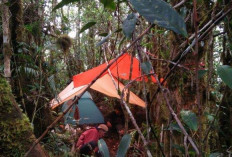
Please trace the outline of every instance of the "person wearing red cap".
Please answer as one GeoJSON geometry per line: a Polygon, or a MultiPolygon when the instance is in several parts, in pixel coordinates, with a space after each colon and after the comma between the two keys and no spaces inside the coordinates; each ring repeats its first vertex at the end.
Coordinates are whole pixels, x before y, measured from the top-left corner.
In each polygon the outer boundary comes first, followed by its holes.
{"type": "Polygon", "coordinates": [[[104,124],[101,124],[97,127],[93,127],[87,130],[81,134],[76,144],[76,146],[79,151],[79,152],[82,156],[86,155],[90,155],[97,152],[98,150],[97,143],[100,138],[104,137],[105,133],[108,131],[108,127],[104,124]]]}

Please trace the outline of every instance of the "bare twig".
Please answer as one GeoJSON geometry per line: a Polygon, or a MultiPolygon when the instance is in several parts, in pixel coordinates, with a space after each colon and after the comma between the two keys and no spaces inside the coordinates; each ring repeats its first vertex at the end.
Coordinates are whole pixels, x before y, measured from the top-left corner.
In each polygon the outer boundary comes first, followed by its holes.
{"type": "MultiPolygon", "coordinates": [[[[160,142],[154,130],[153,130],[149,116],[149,108],[147,99],[145,95],[145,90],[144,92],[144,97],[146,101],[146,118],[149,125],[149,129],[150,129],[152,133],[155,138],[156,142],[157,140],[158,147],[160,150],[162,154],[162,156],[165,156],[163,149],[160,144],[160,142]]],[[[147,53],[145,52],[141,49],[141,48],[139,49],[143,51],[141,52],[147,53]]],[[[144,83],[144,77],[142,77],[143,79],[143,85],[144,83]]],[[[141,57],[141,55],[139,52],[140,59],[141,57]]],[[[149,60],[148,56],[147,59],[149,60]]],[[[140,60],[141,63],[141,58],[140,60]]]]}
{"type": "Polygon", "coordinates": [[[195,151],[196,151],[197,155],[201,154],[200,153],[196,145],[193,141],[192,139],[188,134],[181,122],[175,113],[171,106],[166,93],[167,89],[161,89],[162,92],[165,99],[170,112],[171,112],[172,115],[179,126],[182,132],[187,138],[190,143],[195,151]]]}
{"type": "Polygon", "coordinates": [[[130,81],[124,88],[122,91],[121,98],[121,100],[131,120],[133,124],[138,132],[140,136],[147,151],[147,153],[148,157],[152,157],[152,155],[150,151],[147,147],[148,142],[146,140],[137,124],[135,119],[127,104],[126,103],[123,98],[124,98],[124,94],[127,89],[128,91],[129,86],[132,82],[130,81]]]}
{"type": "MultiPolygon", "coordinates": [[[[146,107],[146,123],[147,127],[146,125],[147,129],[147,139],[149,142],[150,138],[150,130],[151,128],[149,124],[149,116],[147,106],[148,103],[146,94],[147,94],[146,90],[147,91],[145,83],[144,76],[142,79],[143,89],[143,93],[145,101],[146,107]]],[[[138,44],[136,44],[137,50],[139,53],[138,53],[140,65],[140,70],[141,69],[142,69],[141,65],[142,66],[141,62],[142,64],[142,59],[140,51],[141,50],[138,46],[138,44]]],[[[143,71],[141,71],[141,74],[143,74],[143,71]]]]}
{"type": "Polygon", "coordinates": [[[33,149],[41,140],[48,132],[49,130],[55,126],[55,125],[72,107],[80,98],[96,81],[98,79],[102,76],[103,72],[104,74],[105,72],[113,63],[117,61],[119,57],[120,57],[129,49],[139,40],[155,25],[153,24],[151,25],[142,33],[126,48],[109,64],[108,65],[107,67],[102,70],[103,71],[99,73],[95,78],[86,88],[82,93],[80,93],[79,97],[75,97],[75,98],[71,105],[58,117],[56,119],[52,124],[50,124],[40,137],[35,141],[27,152],[26,151],[25,157],[27,157],[29,154],[33,149]]]}
{"type": "MultiPolygon", "coordinates": [[[[123,104],[126,105],[125,107],[127,111],[129,110],[129,112],[128,112],[131,119],[133,124],[134,124],[135,127],[138,132],[141,136],[141,137],[143,141],[145,147],[147,144],[147,142],[145,138],[142,134],[142,133],[140,134],[141,131],[139,127],[137,125],[136,121],[133,116],[129,108],[126,108],[127,107],[128,107],[126,103],[125,102],[124,100],[123,104]]],[[[122,99],[124,95],[124,93],[132,83],[136,81],[138,79],[142,78],[146,76],[152,75],[155,73],[149,73],[151,74],[147,74],[141,75],[142,76],[136,78],[128,83],[124,88],[122,91],[121,98],[122,99]]],[[[163,150],[161,146],[158,138],[154,132],[154,137],[156,138],[158,145],[159,148],[162,154],[162,156],[166,157],[165,156],[163,150]]]]}
{"type": "MultiPolygon", "coordinates": [[[[209,22],[205,24],[198,32],[198,34],[206,30],[206,28],[207,28],[211,25],[212,25],[213,22],[222,15],[224,10],[222,10],[218,13],[217,14],[216,16],[215,14],[215,18],[210,20],[211,21],[207,21],[209,22]]],[[[187,41],[182,43],[179,47],[180,47],[180,48],[185,46],[185,45],[188,43],[186,42],[191,40],[195,37],[195,33],[193,33],[188,39],[187,41]]]]}
{"type": "Polygon", "coordinates": [[[185,157],[189,157],[188,148],[187,142],[187,138],[188,137],[184,136],[184,141],[185,153],[185,157]]]}
{"type": "MultiPolygon", "coordinates": [[[[187,55],[188,53],[192,48],[195,44],[196,43],[195,38],[190,45],[181,53],[180,54],[179,52],[180,56],[178,60],[175,65],[174,65],[168,73],[164,78],[164,79],[161,84],[163,84],[167,79],[173,72],[177,66],[178,66],[180,62],[183,58],[183,57],[187,55]]],[[[214,22],[208,29],[199,36],[198,40],[201,41],[205,36],[207,34],[216,26],[216,24],[220,22],[223,18],[229,14],[232,9],[232,8],[230,8],[215,21],[214,22]]],[[[159,87],[155,93],[154,93],[152,97],[151,101],[152,103],[154,99],[157,93],[158,93],[160,89],[159,87]]],[[[177,56],[179,56],[178,54],[177,56]]]]}
{"type": "MultiPolygon", "coordinates": [[[[109,68],[108,71],[108,72],[110,76],[117,91],[118,91],[118,86],[116,84],[114,77],[113,77],[111,72],[109,68]]],[[[105,51],[104,52],[104,58],[107,65],[109,65],[106,55],[105,51]]],[[[105,50],[106,48],[107,47],[105,44],[105,50]]],[[[111,54],[112,54],[112,53],[111,52],[111,54]]]]}
{"type": "MultiPolygon", "coordinates": [[[[157,58],[153,57],[155,58],[150,58],[150,60],[154,60],[163,61],[171,64],[176,65],[176,63],[169,60],[161,59],[157,58]]],[[[180,64],[177,65],[177,66],[186,70],[188,70],[190,69],[180,64]]],[[[146,52],[147,54],[152,56],[152,54],[146,52]]]]}
{"type": "Polygon", "coordinates": [[[227,32],[219,32],[221,33],[214,34],[213,37],[216,37],[222,35],[227,34],[227,32]]]}
{"type": "Polygon", "coordinates": [[[176,9],[182,5],[186,2],[186,0],[182,0],[182,1],[175,5],[173,8],[176,9]]]}

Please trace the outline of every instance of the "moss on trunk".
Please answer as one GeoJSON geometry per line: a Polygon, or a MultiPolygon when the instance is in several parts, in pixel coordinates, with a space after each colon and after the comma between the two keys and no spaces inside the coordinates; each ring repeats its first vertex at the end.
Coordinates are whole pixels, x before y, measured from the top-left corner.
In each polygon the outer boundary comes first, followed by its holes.
{"type": "MultiPolygon", "coordinates": [[[[35,137],[33,133],[33,129],[28,119],[25,114],[22,114],[21,110],[15,100],[10,87],[6,80],[1,76],[0,77],[0,128],[1,132],[0,137],[0,152],[1,152],[0,156],[23,156],[30,147],[33,142],[35,141],[35,137]]],[[[38,145],[30,154],[29,156],[45,156],[45,154],[42,150],[40,146],[38,145]]]]}

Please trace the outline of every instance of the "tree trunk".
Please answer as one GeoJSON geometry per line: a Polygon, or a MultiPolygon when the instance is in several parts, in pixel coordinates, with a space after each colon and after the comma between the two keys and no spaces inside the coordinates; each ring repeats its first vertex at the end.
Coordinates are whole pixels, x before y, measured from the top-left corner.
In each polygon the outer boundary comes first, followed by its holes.
{"type": "MultiPolygon", "coordinates": [[[[23,156],[25,153],[36,139],[33,133],[33,129],[29,121],[28,116],[27,118],[25,114],[22,114],[21,110],[16,102],[12,93],[11,88],[5,79],[1,76],[0,77],[0,92],[1,90],[0,99],[0,128],[1,132],[0,137],[0,150],[1,154],[0,156],[23,156]]],[[[46,155],[44,151],[42,149],[40,145],[37,145],[29,155],[29,156],[34,157],[45,157],[46,155]]]]}
{"type": "Polygon", "coordinates": [[[9,15],[9,7],[6,5],[5,5],[8,1],[6,0],[1,1],[3,2],[2,7],[2,20],[3,36],[3,46],[4,62],[4,76],[9,79],[7,80],[9,81],[10,76],[11,78],[11,69],[10,66],[11,68],[10,60],[11,62],[12,50],[10,44],[10,37],[9,20],[10,16],[9,15]]]}

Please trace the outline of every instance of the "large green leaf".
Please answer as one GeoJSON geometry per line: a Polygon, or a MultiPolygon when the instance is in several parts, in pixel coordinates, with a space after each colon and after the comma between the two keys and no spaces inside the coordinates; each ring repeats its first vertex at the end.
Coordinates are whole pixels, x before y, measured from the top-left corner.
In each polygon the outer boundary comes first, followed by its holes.
{"type": "Polygon", "coordinates": [[[81,33],[88,29],[96,24],[96,22],[94,21],[90,21],[92,22],[89,22],[82,27],[80,31],[80,33],[81,33]]]}
{"type": "Polygon", "coordinates": [[[120,142],[116,157],[125,157],[126,154],[131,142],[131,135],[129,134],[125,134],[122,138],[120,142]]]}
{"type": "Polygon", "coordinates": [[[81,1],[79,0],[63,0],[55,6],[52,11],[56,11],[54,10],[61,8],[66,5],[71,3],[81,1]]]}
{"type": "Polygon", "coordinates": [[[187,110],[182,110],[180,113],[182,119],[185,124],[191,129],[195,131],[197,131],[198,127],[198,122],[196,114],[191,111],[187,110]]]}
{"type": "Polygon", "coordinates": [[[187,37],[186,25],[182,17],[167,3],[161,0],[130,0],[131,3],[135,9],[136,10],[138,11],[140,15],[144,16],[149,22],[156,24],[167,29],[172,30],[175,32],[184,36],[187,37]]]}
{"type": "Polygon", "coordinates": [[[116,9],[116,5],[114,1],[115,0],[100,0],[100,2],[105,6],[103,7],[107,8],[111,10],[115,10],[116,9]]]}
{"type": "Polygon", "coordinates": [[[232,90],[232,67],[228,65],[221,65],[223,66],[218,66],[217,68],[217,72],[220,77],[225,84],[228,85],[232,90]]]}
{"type": "Polygon", "coordinates": [[[131,15],[130,13],[127,17],[123,22],[123,27],[122,25],[123,32],[127,38],[131,38],[133,32],[135,28],[137,20],[137,16],[133,13],[131,15]]]}
{"type": "Polygon", "coordinates": [[[107,146],[104,140],[102,139],[101,138],[98,142],[98,147],[100,152],[103,157],[110,157],[109,151],[107,146]]]}

